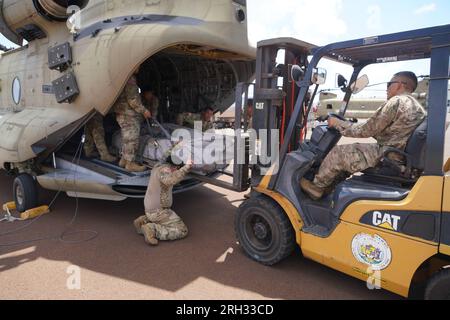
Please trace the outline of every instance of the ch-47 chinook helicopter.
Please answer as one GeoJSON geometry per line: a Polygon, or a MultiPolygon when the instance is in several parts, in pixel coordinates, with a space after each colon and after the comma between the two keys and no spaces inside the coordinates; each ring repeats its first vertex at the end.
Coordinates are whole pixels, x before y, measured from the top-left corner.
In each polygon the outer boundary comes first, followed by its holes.
{"type": "MultiPolygon", "coordinates": [[[[138,85],[151,85],[160,100],[160,121],[167,123],[174,122],[177,114],[184,112],[197,112],[208,105],[218,111],[223,111],[233,103],[236,83],[249,81],[254,75],[256,50],[248,44],[245,0],[149,0],[124,1],[120,0],[81,0],[77,1],[47,0],[20,1],[16,0],[2,0],[0,4],[0,32],[19,47],[1,54],[0,62],[0,167],[15,175],[14,190],[15,201],[20,212],[37,206],[36,181],[46,189],[63,191],[72,196],[120,201],[128,197],[139,197],[144,195],[149,173],[135,174],[123,170],[116,165],[82,157],[74,164],[72,159],[82,138],[84,125],[96,113],[107,115],[133,72],[139,65],[138,85]]],[[[107,141],[111,143],[114,127],[106,122],[107,141]]],[[[178,188],[185,189],[200,183],[196,180],[187,180],[178,188]]]]}

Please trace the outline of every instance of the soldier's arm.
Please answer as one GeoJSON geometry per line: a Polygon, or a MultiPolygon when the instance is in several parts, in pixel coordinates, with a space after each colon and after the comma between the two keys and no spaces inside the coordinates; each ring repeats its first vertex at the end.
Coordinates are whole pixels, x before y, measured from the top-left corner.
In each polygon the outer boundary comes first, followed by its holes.
{"type": "Polygon", "coordinates": [[[158,100],[155,96],[155,101],[153,103],[150,112],[151,110],[152,116],[153,118],[157,118],[159,111],[159,98],[158,100]]]}
{"type": "Polygon", "coordinates": [[[379,108],[373,116],[366,122],[362,124],[357,124],[346,121],[338,121],[335,127],[340,131],[342,135],[346,137],[359,138],[369,138],[375,136],[387,128],[391,124],[395,117],[397,113],[399,103],[399,99],[395,98],[390,100],[379,108]]]}
{"type": "Polygon", "coordinates": [[[183,126],[188,127],[193,129],[196,121],[193,115],[186,113],[183,116],[183,126]]]}
{"type": "Polygon", "coordinates": [[[168,168],[165,168],[161,170],[160,179],[161,183],[162,183],[167,186],[172,186],[176,185],[182,181],[187,175],[190,171],[192,167],[193,166],[187,165],[174,172],[170,172],[172,171],[168,168]]]}
{"type": "Polygon", "coordinates": [[[138,87],[134,85],[127,85],[126,89],[126,98],[129,105],[132,109],[138,113],[143,115],[146,111],[148,111],[143,104],[139,92],[138,87]]]}
{"type": "Polygon", "coordinates": [[[212,121],[206,121],[208,122],[204,122],[203,125],[203,132],[207,132],[206,131],[214,129],[214,125],[212,121]]]}

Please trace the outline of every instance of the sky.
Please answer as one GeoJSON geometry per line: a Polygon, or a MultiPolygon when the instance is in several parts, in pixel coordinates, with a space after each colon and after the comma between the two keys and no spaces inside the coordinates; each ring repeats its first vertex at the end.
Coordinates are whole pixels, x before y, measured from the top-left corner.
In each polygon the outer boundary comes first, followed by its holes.
{"type": "MultiPolygon", "coordinates": [[[[348,0],[247,0],[249,39],[254,46],[260,40],[278,37],[294,37],[320,46],[335,42],[404,31],[446,24],[450,24],[450,1],[446,0],[348,0]]],[[[415,72],[419,75],[429,75],[429,61],[422,61],[371,66],[362,71],[369,76],[372,84],[389,81],[394,71],[410,70],[415,72]]],[[[341,73],[349,79],[352,70],[335,64],[324,63],[320,65],[328,70],[328,80],[326,85],[330,88],[335,88],[336,73],[341,73]]],[[[0,43],[10,46],[12,45],[0,34],[0,43]]],[[[377,92],[364,91],[365,96],[380,96],[377,92]]],[[[380,86],[379,90],[383,90],[380,86]]]]}
{"type": "MultiPolygon", "coordinates": [[[[450,24],[450,0],[380,0],[376,1],[352,0],[247,0],[249,37],[251,43],[256,44],[259,40],[277,37],[292,37],[321,46],[331,43],[422,28],[441,25],[450,24]]],[[[389,81],[393,73],[404,70],[414,71],[418,75],[429,75],[429,61],[421,60],[414,62],[407,62],[391,63],[383,65],[370,66],[361,72],[367,74],[372,84],[389,81]]],[[[328,80],[326,85],[330,88],[335,88],[335,73],[341,73],[349,79],[352,69],[326,63],[321,66],[328,69],[328,80]]],[[[380,97],[380,92],[367,90],[359,95],[380,97]]],[[[381,95],[385,95],[385,86],[376,88],[383,91],[381,95]]]]}
{"type": "Polygon", "coordinates": [[[283,36],[292,36],[317,45],[325,45],[329,43],[377,35],[446,24],[450,24],[450,1],[446,0],[389,0],[368,1],[360,0],[276,0],[247,0],[248,8],[249,38],[254,42],[262,39],[283,36]]]}

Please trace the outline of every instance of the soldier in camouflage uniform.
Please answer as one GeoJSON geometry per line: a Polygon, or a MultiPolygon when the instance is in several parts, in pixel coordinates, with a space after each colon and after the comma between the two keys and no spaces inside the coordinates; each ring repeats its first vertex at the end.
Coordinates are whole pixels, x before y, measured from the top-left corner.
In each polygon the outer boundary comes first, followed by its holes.
{"type": "Polygon", "coordinates": [[[118,159],[111,155],[105,142],[105,132],[103,124],[103,118],[100,114],[96,114],[86,125],[85,132],[85,136],[86,138],[84,146],[85,155],[89,158],[93,158],[95,155],[95,150],[97,149],[99,154],[102,161],[110,162],[114,162],[118,159]]]}
{"type": "Polygon", "coordinates": [[[248,99],[247,106],[244,111],[244,115],[246,118],[247,126],[247,130],[251,129],[253,128],[253,124],[254,106],[254,100],[252,99],[248,99]]]}
{"type": "Polygon", "coordinates": [[[333,117],[329,119],[329,126],[338,129],[344,137],[361,138],[374,137],[378,143],[370,144],[359,144],[336,146],[328,155],[323,162],[313,182],[302,178],[301,185],[302,189],[314,200],[320,199],[328,188],[332,186],[340,177],[353,174],[376,166],[381,160],[386,150],[392,148],[404,150],[411,135],[414,131],[423,121],[426,115],[424,108],[411,94],[416,90],[418,81],[414,73],[410,72],[401,72],[396,74],[388,85],[388,101],[380,107],[374,115],[364,124],[356,124],[340,120],[333,117]]]}
{"type": "Polygon", "coordinates": [[[195,123],[198,122],[202,122],[202,131],[205,132],[209,130],[214,128],[212,118],[213,120],[214,115],[214,111],[212,108],[208,107],[204,109],[203,109],[201,113],[199,114],[195,114],[187,113],[183,115],[182,125],[193,129],[195,128],[195,123]]]}
{"type": "Polygon", "coordinates": [[[122,167],[131,172],[141,172],[147,170],[145,166],[139,165],[135,162],[140,140],[140,131],[143,120],[151,118],[151,112],[146,109],[142,102],[135,76],[134,74],[128,82],[123,92],[114,106],[113,110],[116,114],[116,118],[118,123],[121,128],[122,140],[122,158],[119,164],[122,167]]]}
{"type": "Polygon", "coordinates": [[[144,235],[146,243],[150,245],[158,245],[158,240],[165,241],[170,241],[182,239],[186,237],[188,233],[188,229],[180,217],[171,209],[173,202],[172,193],[173,187],[182,181],[192,168],[191,160],[184,166],[180,168],[172,163],[169,156],[167,162],[159,164],[153,168],[149,184],[144,202],[146,215],[135,220],[134,225],[138,234],[144,235]]]}
{"type": "Polygon", "coordinates": [[[143,102],[146,109],[150,111],[151,115],[154,119],[158,119],[159,111],[159,100],[154,93],[154,91],[150,89],[146,89],[148,90],[144,90],[142,95],[143,97],[143,102]]]}

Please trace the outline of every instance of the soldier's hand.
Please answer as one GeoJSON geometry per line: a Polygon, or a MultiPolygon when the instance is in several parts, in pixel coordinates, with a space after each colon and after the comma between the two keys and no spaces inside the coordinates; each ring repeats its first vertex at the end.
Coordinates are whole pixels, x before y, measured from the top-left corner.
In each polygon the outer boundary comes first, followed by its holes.
{"type": "Polygon", "coordinates": [[[188,159],[186,162],[186,166],[191,167],[195,164],[194,163],[192,159],[192,158],[188,159]]]}
{"type": "Polygon", "coordinates": [[[334,117],[329,117],[328,120],[328,127],[331,128],[335,128],[340,122],[340,120],[334,117]]]}
{"type": "Polygon", "coordinates": [[[152,113],[150,111],[146,111],[144,114],[144,118],[147,119],[153,118],[152,117],[152,113]]]}

